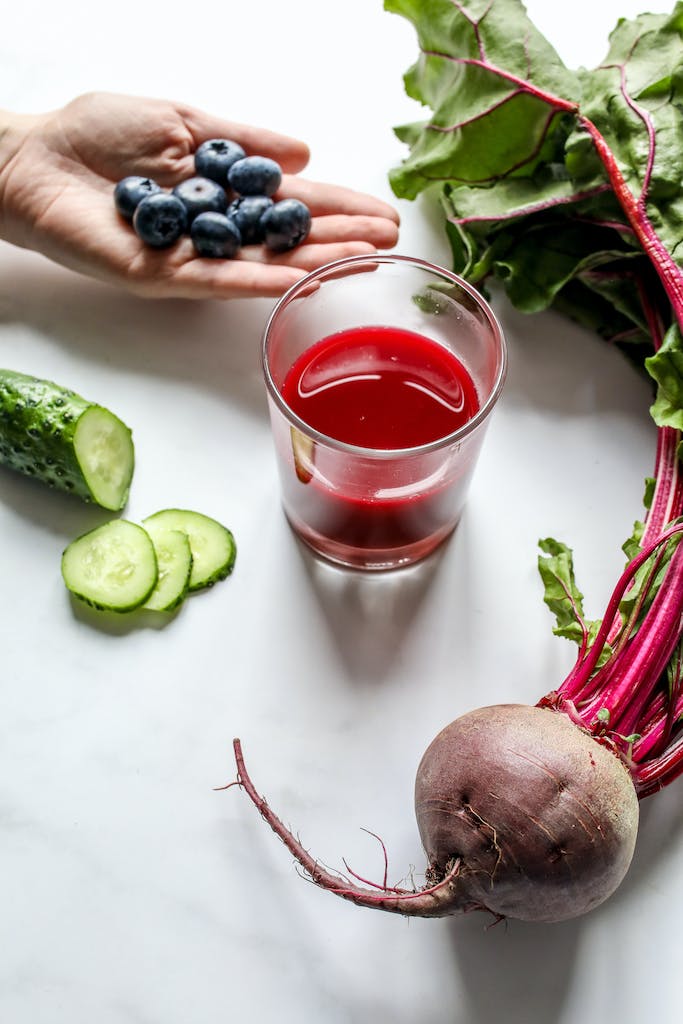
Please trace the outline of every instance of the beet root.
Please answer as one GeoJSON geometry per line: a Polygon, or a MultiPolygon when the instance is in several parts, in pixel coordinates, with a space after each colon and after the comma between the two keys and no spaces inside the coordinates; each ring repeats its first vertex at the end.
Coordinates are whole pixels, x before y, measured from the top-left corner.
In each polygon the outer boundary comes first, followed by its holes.
{"type": "Polygon", "coordinates": [[[620,884],[632,859],[640,814],[635,788],[624,762],[559,712],[522,705],[501,705],[476,710],[456,720],[439,733],[426,751],[418,768],[415,792],[416,815],[423,845],[429,861],[428,880],[432,886],[447,874],[456,858],[460,860],[458,903],[465,898],[472,908],[485,908],[499,916],[539,922],[557,921],[583,914],[603,902],[620,884]]]}
{"type": "Polygon", "coordinates": [[[359,905],[410,916],[439,917],[475,910],[488,910],[497,917],[548,923],[574,917],[597,907],[617,888],[629,867],[637,836],[639,809],[635,788],[626,765],[615,753],[557,711],[524,705],[498,705],[469,712],[442,730],[428,747],[418,767],[415,791],[416,814],[422,842],[429,861],[424,889],[412,890],[366,882],[355,875],[337,874],[320,865],[258,794],[246,770],[239,740],[234,743],[238,774],[237,780],[265,819],[317,885],[359,905]]]}

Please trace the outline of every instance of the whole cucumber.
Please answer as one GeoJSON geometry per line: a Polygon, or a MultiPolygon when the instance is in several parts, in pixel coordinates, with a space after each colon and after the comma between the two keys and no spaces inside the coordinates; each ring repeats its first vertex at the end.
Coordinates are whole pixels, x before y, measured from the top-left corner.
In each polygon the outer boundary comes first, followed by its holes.
{"type": "Polygon", "coordinates": [[[120,511],[126,504],[134,467],[134,449],[131,430],[109,410],[56,383],[6,369],[0,369],[0,462],[26,475],[113,511],[120,511]]]}

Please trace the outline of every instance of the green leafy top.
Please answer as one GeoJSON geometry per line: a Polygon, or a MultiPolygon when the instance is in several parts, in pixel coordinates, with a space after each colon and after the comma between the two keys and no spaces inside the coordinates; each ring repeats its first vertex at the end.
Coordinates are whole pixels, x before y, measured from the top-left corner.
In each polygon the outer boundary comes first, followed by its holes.
{"type": "Polygon", "coordinates": [[[587,620],[584,615],[583,604],[583,596],[576,584],[572,550],[564,544],[552,538],[547,538],[538,542],[542,553],[538,560],[539,571],[544,585],[544,600],[556,619],[555,634],[576,642],[580,647],[585,648],[593,641],[600,625],[600,620],[587,620]]]}
{"type": "MultiPolygon", "coordinates": [[[[648,259],[647,246],[625,213],[587,126],[591,122],[604,140],[637,212],[662,244],[666,258],[683,260],[683,3],[677,3],[671,14],[644,14],[632,20],[621,19],[610,36],[608,54],[596,70],[570,70],[529,19],[521,0],[385,0],[385,9],[408,18],[416,28],[421,55],[405,76],[406,92],[432,111],[429,119],[397,128],[396,133],[411,148],[408,157],[389,174],[396,195],[411,199],[426,188],[438,188],[456,271],[483,288],[488,278],[500,279],[515,307],[529,313],[554,306],[627,350],[640,365],[651,350],[651,319],[657,315],[666,327],[673,321],[666,294],[648,259]]],[[[683,347],[679,336],[668,341],[665,353],[646,363],[660,390],[653,411],[658,424],[680,427],[683,420],[683,347]]]]}
{"type": "Polygon", "coordinates": [[[528,177],[544,161],[553,158],[554,117],[547,104],[519,84],[532,79],[537,87],[578,102],[580,95],[580,78],[566,68],[556,53],[527,17],[519,0],[498,0],[493,5],[482,0],[462,5],[447,0],[386,0],[385,8],[410,19],[416,27],[421,55],[403,78],[408,95],[433,109],[431,120],[398,128],[397,135],[411,145],[411,155],[390,177],[397,195],[413,199],[422,189],[435,182],[463,183],[476,187],[505,176],[528,177]]]}

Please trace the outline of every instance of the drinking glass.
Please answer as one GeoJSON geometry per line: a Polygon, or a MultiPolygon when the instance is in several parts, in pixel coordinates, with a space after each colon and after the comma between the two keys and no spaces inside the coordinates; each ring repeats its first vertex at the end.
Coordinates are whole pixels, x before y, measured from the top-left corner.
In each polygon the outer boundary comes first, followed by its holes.
{"type": "Polygon", "coordinates": [[[290,289],[276,304],[268,321],[263,338],[263,364],[284,512],[296,535],[318,555],[337,564],[365,570],[387,570],[409,565],[431,553],[457,526],[490,416],[501,394],[506,371],[506,346],[502,330],[490,306],[468,282],[440,267],[410,256],[378,254],[341,259],[313,271],[290,289]],[[467,422],[445,436],[414,447],[394,449],[349,444],[319,431],[299,417],[282,395],[286,375],[301,354],[320,341],[339,332],[370,326],[393,327],[414,333],[446,347],[466,369],[476,389],[478,408],[467,422]]]}

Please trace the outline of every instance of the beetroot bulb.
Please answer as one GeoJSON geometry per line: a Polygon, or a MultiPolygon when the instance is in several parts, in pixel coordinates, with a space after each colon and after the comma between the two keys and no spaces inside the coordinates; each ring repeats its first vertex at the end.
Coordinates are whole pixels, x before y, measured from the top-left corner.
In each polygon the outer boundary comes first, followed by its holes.
{"type": "Polygon", "coordinates": [[[442,730],[428,747],[418,768],[415,790],[415,808],[421,838],[429,863],[427,878],[433,883],[442,879],[459,859],[460,870],[448,887],[443,912],[484,908],[497,916],[533,921],[556,921],[580,915],[604,901],[620,884],[631,862],[638,830],[639,806],[635,789],[625,764],[559,713],[523,705],[500,705],[471,711],[442,730]]]}

